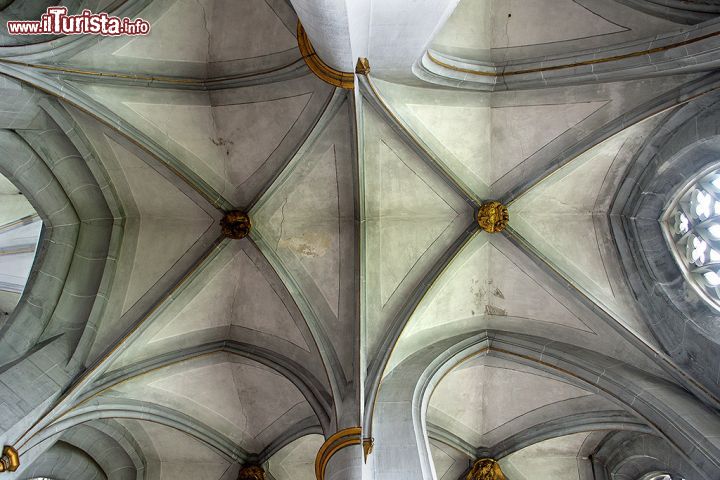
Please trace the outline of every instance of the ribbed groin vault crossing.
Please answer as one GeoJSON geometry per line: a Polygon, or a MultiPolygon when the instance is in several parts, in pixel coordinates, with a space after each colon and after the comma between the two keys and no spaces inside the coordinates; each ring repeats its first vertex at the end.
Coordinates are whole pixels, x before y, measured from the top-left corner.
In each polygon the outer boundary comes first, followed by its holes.
{"type": "Polygon", "coordinates": [[[0,0],[0,480],[720,480],[720,0],[0,0]],[[46,27],[72,16],[146,22],[147,34],[18,34],[12,22],[39,21],[46,27]]]}

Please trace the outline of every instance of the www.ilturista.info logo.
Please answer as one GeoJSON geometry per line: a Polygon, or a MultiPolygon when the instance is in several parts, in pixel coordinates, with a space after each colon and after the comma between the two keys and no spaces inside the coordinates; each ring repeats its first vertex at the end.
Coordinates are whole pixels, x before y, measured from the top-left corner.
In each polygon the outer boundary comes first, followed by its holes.
{"type": "Polygon", "coordinates": [[[109,36],[136,35],[147,35],[150,31],[150,23],[140,18],[134,19],[112,16],[105,13],[94,14],[87,8],[77,15],[68,15],[68,9],[62,6],[48,7],[39,21],[7,21],[7,30],[10,35],[67,35],[90,34],[109,36]]]}

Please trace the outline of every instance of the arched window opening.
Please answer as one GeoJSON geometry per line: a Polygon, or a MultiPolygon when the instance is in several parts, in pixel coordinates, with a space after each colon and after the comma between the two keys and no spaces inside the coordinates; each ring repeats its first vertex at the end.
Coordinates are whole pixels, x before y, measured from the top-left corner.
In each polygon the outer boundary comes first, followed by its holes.
{"type": "Polygon", "coordinates": [[[699,295],[715,309],[720,310],[720,168],[709,173],[705,173],[684,188],[667,210],[665,217],[665,232],[677,260],[685,277],[699,295]]]}
{"type": "Polygon", "coordinates": [[[643,479],[640,480],[685,480],[684,478],[677,476],[672,476],[671,474],[667,473],[652,473],[641,478],[643,479]]]}
{"type": "Polygon", "coordinates": [[[18,189],[5,177],[0,174],[0,326],[14,310],[26,286],[35,257],[38,242],[42,226],[42,222],[39,216],[30,203],[18,189]]]}

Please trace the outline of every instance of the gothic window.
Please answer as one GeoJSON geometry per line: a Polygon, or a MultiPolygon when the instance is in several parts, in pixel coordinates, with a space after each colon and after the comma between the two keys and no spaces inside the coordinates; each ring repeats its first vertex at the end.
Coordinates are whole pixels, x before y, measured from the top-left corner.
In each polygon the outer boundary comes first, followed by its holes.
{"type": "Polygon", "coordinates": [[[17,304],[25,288],[35,257],[36,250],[42,227],[42,222],[40,217],[29,202],[11,182],[4,176],[0,175],[0,326],[10,314],[17,304]]]}
{"type": "Polygon", "coordinates": [[[677,260],[685,277],[702,298],[716,309],[720,310],[720,168],[702,176],[684,188],[671,205],[666,214],[665,229],[677,260]]]}

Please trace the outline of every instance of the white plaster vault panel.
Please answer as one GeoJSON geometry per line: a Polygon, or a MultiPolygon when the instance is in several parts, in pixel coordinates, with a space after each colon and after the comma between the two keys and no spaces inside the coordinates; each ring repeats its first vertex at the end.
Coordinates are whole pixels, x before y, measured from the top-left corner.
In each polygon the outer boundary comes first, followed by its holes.
{"type": "Polygon", "coordinates": [[[208,213],[153,168],[106,134],[92,119],[73,110],[75,116],[106,170],[122,207],[124,218],[122,245],[117,260],[117,268],[106,311],[100,324],[96,344],[103,348],[130,326],[118,319],[137,301],[204,235],[213,228],[213,220],[208,213]]]}
{"type": "Polygon", "coordinates": [[[115,71],[140,71],[151,74],[203,77],[208,73],[209,65],[239,60],[252,59],[295,50],[297,46],[293,31],[289,29],[275,11],[263,0],[156,0],[137,15],[152,23],[151,35],[139,37],[122,37],[106,38],[66,60],[65,64],[115,71]]]}
{"type": "MultiPolygon", "coordinates": [[[[493,436],[493,431],[513,421],[522,423],[522,417],[545,407],[592,395],[593,393],[534,370],[493,358],[479,357],[462,364],[447,375],[432,393],[427,414],[427,421],[453,433],[474,446],[490,447],[494,445],[488,442],[493,436]]],[[[549,416],[552,411],[547,409],[549,416]]]]}
{"type": "Polygon", "coordinates": [[[124,312],[135,303],[213,224],[213,219],[190,199],[144,162],[112,140],[107,139],[119,166],[118,170],[108,169],[110,175],[116,183],[121,183],[119,176],[124,175],[124,183],[129,187],[129,195],[124,199],[133,202],[138,209],[139,232],[135,249],[136,254],[134,260],[128,290],[123,307],[124,312]]]}
{"type": "Polygon", "coordinates": [[[308,158],[308,163],[299,167],[283,189],[276,191],[265,206],[259,209],[254,217],[257,228],[275,249],[286,254],[292,254],[301,264],[321,293],[334,315],[337,316],[339,304],[339,255],[340,243],[339,232],[341,220],[339,208],[337,160],[336,144],[332,144],[315,158],[308,158]]]}
{"type": "Polygon", "coordinates": [[[550,439],[525,448],[508,456],[500,461],[501,468],[506,475],[514,480],[580,480],[580,463],[588,460],[580,458],[580,450],[590,433],[582,432],[576,434],[550,439]]]}
{"type": "Polygon", "coordinates": [[[161,480],[235,480],[240,466],[232,463],[215,452],[205,444],[184,433],[170,427],[147,421],[120,419],[119,421],[131,434],[140,447],[147,461],[146,468],[147,478],[161,480]]]}
{"type": "Polygon", "coordinates": [[[531,277],[494,245],[488,242],[488,235],[479,232],[467,247],[467,258],[447,271],[449,278],[443,278],[436,283],[437,288],[417,310],[406,332],[411,335],[422,330],[473,317],[481,317],[485,315],[514,316],[529,321],[549,322],[588,332],[593,331],[579,319],[539,283],[531,277]],[[522,285],[523,289],[518,289],[517,285],[522,285]]]}
{"type": "Polygon", "coordinates": [[[145,332],[132,343],[111,365],[111,369],[121,368],[133,363],[159,355],[202,344],[225,339],[249,342],[251,333],[261,334],[258,340],[268,342],[268,336],[285,345],[285,351],[292,347],[308,353],[310,347],[281,299],[263,273],[238,242],[229,242],[210,260],[178,291],[173,301],[163,305],[145,332]]]}
{"type": "Polygon", "coordinates": [[[287,379],[271,369],[251,360],[235,357],[225,354],[217,354],[172,365],[117,385],[104,393],[101,398],[124,398],[149,402],[177,411],[196,419],[225,435],[247,451],[258,452],[294,424],[315,414],[299,390],[287,379]]]}
{"type": "Polygon", "coordinates": [[[460,251],[429,290],[414,312],[394,349],[386,374],[404,359],[434,339],[449,336],[454,332],[489,328],[512,329],[517,332],[534,333],[553,331],[553,336],[558,340],[571,341],[579,335],[585,335],[592,341],[596,341],[596,333],[537,279],[527,272],[524,265],[515,263],[501,248],[492,243],[490,235],[478,232],[460,251]]]}
{"type": "Polygon", "coordinates": [[[213,262],[211,268],[215,267],[215,276],[198,281],[200,291],[168,322],[157,322],[161,329],[149,339],[149,343],[160,342],[203,330],[221,327],[222,334],[234,338],[242,339],[240,332],[234,333],[235,327],[259,331],[278,337],[307,351],[308,346],[297,326],[280,299],[249,256],[236,245],[230,244],[213,262]]]}
{"type": "Polygon", "coordinates": [[[477,92],[463,92],[413,87],[377,80],[378,87],[391,106],[433,153],[437,155],[456,179],[467,186],[478,199],[493,197],[493,186],[498,180],[562,135],[580,124],[608,104],[608,100],[584,101],[572,101],[569,94],[555,103],[542,96],[518,101],[519,105],[505,105],[491,95],[477,92]]]}
{"type": "Polygon", "coordinates": [[[250,212],[255,226],[251,235],[266,256],[276,262],[274,266],[294,294],[308,324],[322,324],[339,357],[347,375],[351,375],[353,337],[346,332],[353,327],[355,307],[353,254],[354,250],[354,219],[352,171],[353,165],[350,103],[346,97],[337,94],[311,134],[310,138],[250,212]]]}
{"type": "Polygon", "coordinates": [[[658,95],[692,80],[692,75],[634,81],[517,91],[481,92],[418,87],[374,79],[374,84],[389,107],[418,138],[423,147],[435,155],[449,176],[479,200],[501,197],[521,179],[532,179],[538,166],[550,164],[562,157],[565,151],[582,142],[596,130],[649,101],[658,95]]]}
{"type": "Polygon", "coordinates": [[[273,476],[275,480],[316,480],[314,466],[316,454],[324,442],[324,437],[321,435],[307,435],[296,440],[288,444],[271,457],[266,466],[266,470],[273,476]]]}
{"type": "Polygon", "coordinates": [[[427,270],[468,225],[472,219],[471,208],[413,152],[370,107],[363,106],[365,155],[361,166],[364,185],[365,242],[365,277],[364,294],[368,351],[373,352],[393,315],[427,270]]]}
{"type": "Polygon", "coordinates": [[[470,462],[474,459],[459,451],[440,442],[430,440],[430,451],[436,475],[438,480],[457,480],[466,470],[470,462]]]}
{"type": "Polygon", "coordinates": [[[681,25],[657,18],[611,0],[462,0],[454,12],[433,40],[431,48],[452,55],[472,60],[487,61],[500,61],[552,54],[558,54],[611,45],[680,29],[681,25]]]}
{"type": "Polygon", "coordinates": [[[651,338],[645,327],[630,307],[631,301],[624,297],[621,292],[615,292],[608,273],[608,242],[598,224],[597,216],[605,213],[608,207],[606,197],[600,193],[610,190],[626,167],[633,154],[642,144],[659,118],[651,118],[625,130],[582,154],[534,186],[509,206],[513,229],[527,241],[553,266],[586,292],[597,302],[645,338],[651,338]]]}
{"type": "Polygon", "coordinates": [[[80,89],[95,101],[109,109],[150,138],[231,202],[238,203],[240,189],[263,165],[297,123],[313,95],[316,82],[310,76],[287,81],[271,90],[263,86],[231,89],[217,95],[201,91],[158,89],[139,90],[131,87],[84,84],[76,84],[80,89]]]}

